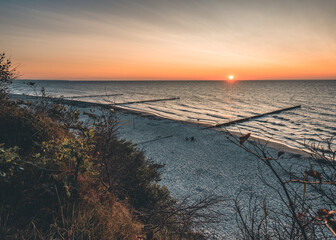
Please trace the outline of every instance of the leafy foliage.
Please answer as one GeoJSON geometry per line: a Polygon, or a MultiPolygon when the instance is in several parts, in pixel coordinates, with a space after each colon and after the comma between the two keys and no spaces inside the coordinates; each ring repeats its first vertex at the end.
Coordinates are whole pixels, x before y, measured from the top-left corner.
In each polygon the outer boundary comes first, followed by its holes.
{"type": "Polygon", "coordinates": [[[10,84],[12,81],[16,76],[16,74],[15,69],[12,68],[12,64],[11,60],[7,58],[5,53],[0,53],[0,97],[4,97],[3,96],[6,92],[8,84],[10,84]]]}
{"type": "Polygon", "coordinates": [[[18,146],[22,153],[28,153],[34,150],[41,142],[49,140],[53,138],[63,138],[64,136],[69,134],[63,127],[55,122],[47,116],[40,115],[35,112],[33,108],[22,108],[17,104],[7,99],[3,99],[0,103],[0,129],[2,129],[0,137],[0,143],[5,143],[7,147],[11,147],[18,146]]]}

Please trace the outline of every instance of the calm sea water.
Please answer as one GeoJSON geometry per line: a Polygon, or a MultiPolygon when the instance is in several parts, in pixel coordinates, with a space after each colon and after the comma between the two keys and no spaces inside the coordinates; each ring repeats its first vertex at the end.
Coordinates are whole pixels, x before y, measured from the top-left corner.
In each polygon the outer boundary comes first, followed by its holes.
{"type": "Polygon", "coordinates": [[[238,81],[230,83],[219,81],[115,81],[108,82],[82,81],[36,81],[36,88],[34,89],[26,85],[22,79],[14,82],[11,88],[11,93],[39,94],[40,88],[44,87],[48,95],[69,97],[99,94],[124,94],[120,96],[111,97],[79,98],[81,100],[96,102],[111,102],[120,103],[130,101],[175,97],[180,97],[180,100],[124,105],[124,107],[143,111],[169,118],[178,120],[213,124],[224,123],[229,121],[300,104],[302,108],[260,118],[234,126],[228,127],[228,130],[239,130],[243,132],[248,132],[265,139],[282,143],[293,147],[302,148],[303,143],[319,142],[336,136],[336,81],[325,81],[321,80],[311,81],[238,81]]]}

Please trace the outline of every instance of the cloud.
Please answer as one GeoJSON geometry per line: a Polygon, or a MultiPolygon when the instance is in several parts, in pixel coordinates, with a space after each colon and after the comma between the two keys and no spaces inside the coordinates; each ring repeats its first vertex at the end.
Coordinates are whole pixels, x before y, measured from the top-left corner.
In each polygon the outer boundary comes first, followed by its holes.
{"type": "Polygon", "coordinates": [[[35,61],[44,61],[61,64],[62,57],[79,64],[86,60],[98,65],[104,60],[114,65],[119,62],[151,65],[164,64],[172,65],[178,64],[189,68],[203,66],[234,68],[262,66],[282,66],[300,62],[304,64],[306,58],[322,59],[335,62],[336,48],[336,31],[334,25],[336,21],[336,1],[332,0],[317,1],[313,0],[237,0],[233,1],[225,0],[135,0],[95,1],[83,0],[79,1],[13,0],[1,3],[0,14],[0,45],[24,62],[35,61]]]}

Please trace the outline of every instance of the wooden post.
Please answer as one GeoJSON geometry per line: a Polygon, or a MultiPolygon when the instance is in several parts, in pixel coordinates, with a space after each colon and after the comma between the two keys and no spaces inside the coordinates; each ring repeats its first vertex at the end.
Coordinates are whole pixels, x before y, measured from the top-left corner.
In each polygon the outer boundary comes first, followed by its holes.
{"type": "Polygon", "coordinates": [[[162,101],[177,100],[181,98],[179,97],[175,97],[173,98],[158,99],[148,100],[135,101],[120,103],[116,103],[116,105],[120,105],[131,104],[140,103],[155,102],[162,101]]]}
{"type": "Polygon", "coordinates": [[[77,96],[63,97],[66,98],[72,98],[70,99],[79,98],[94,97],[105,97],[116,96],[120,96],[124,94],[105,94],[103,95],[89,95],[77,96]]]}

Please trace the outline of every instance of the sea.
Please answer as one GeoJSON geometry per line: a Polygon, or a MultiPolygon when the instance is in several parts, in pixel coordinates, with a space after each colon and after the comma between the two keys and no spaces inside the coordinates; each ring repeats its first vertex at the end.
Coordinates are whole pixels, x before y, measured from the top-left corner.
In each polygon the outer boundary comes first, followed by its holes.
{"type": "MultiPolygon", "coordinates": [[[[261,117],[243,123],[225,127],[225,129],[249,133],[265,140],[283,144],[287,146],[302,149],[306,144],[319,146],[319,148],[327,148],[326,142],[336,136],[336,80],[285,80],[261,81],[257,80],[249,81],[111,81],[82,81],[30,80],[16,80],[10,87],[11,93],[19,94],[40,95],[42,87],[47,95],[51,96],[92,102],[121,104],[124,108],[145,112],[165,118],[202,124],[216,125],[273,111],[294,106],[301,105],[301,108],[261,117]],[[178,100],[163,101],[131,104],[122,104],[126,102],[170,98],[179,97],[178,100]],[[92,97],[92,95],[103,95],[98,97],[92,97]],[[34,86],[28,84],[34,82],[34,86]]],[[[333,150],[336,145],[332,145],[333,150]]]]}
{"type": "MultiPolygon", "coordinates": [[[[200,124],[216,125],[281,109],[301,105],[299,108],[253,119],[239,124],[235,124],[219,130],[239,131],[243,133],[251,133],[253,136],[299,149],[305,148],[305,144],[315,144],[319,148],[328,147],[325,143],[336,136],[336,80],[248,81],[97,81],[34,81],[34,86],[27,80],[16,80],[10,87],[11,93],[33,95],[41,95],[42,87],[48,96],[93,102],[118,104],[124,108],[143,112],[169,119],[200,124]],[[171,98],[179,99],[164,101],[123,104],[129,102],[171,98]]],[[[213,193],[231,200],[238,197],[242,206],[248,206],[251,193],[263,202],[266,196],[270,206],[281,211],[283,203],[277,194],[265,184],[262,184],[258,174],[262,168],[262,178],[270,185],[277,186],[275,177],[269,170],[261,167],[254,158],[230,142],[223,140],[223,134],[216,131],[197,131],[204,126],[193,127],[168,120],[160,121],[156,135],[165,136],[174,134],[170,141],[149,141],[150,145],[140,143],[154,138],[153,134],[146,134],[149,125],[152,126],[151,118],[142,119],[143,128],[139,128],[140,121],[135,120],[136,127],[131,131],[127,131],[131,126],[119,129],[122,136],[139,144],[139,148],[145,151],[146,157],[164,165],[161,184],[167,186],[173,197],[180,200],[189,195],[193,200],[213,193]],[[181,139],[192,134],[198,139],[194,142],[181,139]]],[[[232,208],[219,206],[215,210],[219,210],[223,215],[218,216],[220,221],[211,226],[199,226],[214,235],[213,239],[236,239],[238,227],[234,217],[236,213],[232,208]]],[[[280,163],[288,169],[297,163],[305,168],[307,162],[302,158],[295,156],[282,159],[280,163]]],[[[331,144],[331,149],[336,150],[335,144],[331,144]]]]}

